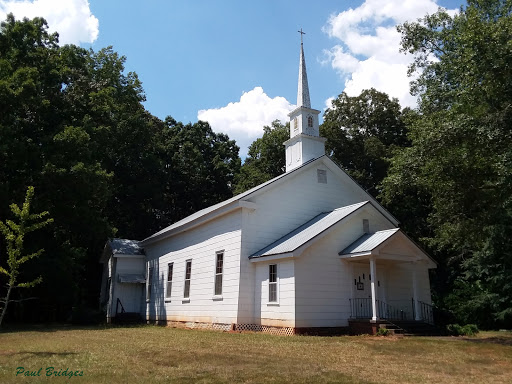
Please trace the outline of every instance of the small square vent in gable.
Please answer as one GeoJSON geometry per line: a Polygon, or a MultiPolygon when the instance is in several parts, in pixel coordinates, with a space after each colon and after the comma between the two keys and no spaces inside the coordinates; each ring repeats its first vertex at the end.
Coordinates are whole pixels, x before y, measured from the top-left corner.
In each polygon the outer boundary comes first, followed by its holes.
{"type": "Polygon", "coordinates": [[[318,169],[317,170],[317,179],[318,183],[322,183],[326,184],[327,182],[327,175],[326,170],[318,169]]]}

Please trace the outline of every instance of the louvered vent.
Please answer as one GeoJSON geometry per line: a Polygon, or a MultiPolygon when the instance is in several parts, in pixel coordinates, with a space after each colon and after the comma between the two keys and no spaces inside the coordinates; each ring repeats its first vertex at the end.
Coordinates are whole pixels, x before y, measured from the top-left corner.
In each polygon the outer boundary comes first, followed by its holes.
{"type": "Polygon", "coordinates": [[[363,219],[363,232],[366,234],[370,232],[369,227],[369,220],[367,219],[363,219]]]}
{"type": "Polygon", "coordinates": [[[327,182],[327,175],[326,170],[317,169],[317,177],[318,183],[322,183],[326,184],[327,182]]]}

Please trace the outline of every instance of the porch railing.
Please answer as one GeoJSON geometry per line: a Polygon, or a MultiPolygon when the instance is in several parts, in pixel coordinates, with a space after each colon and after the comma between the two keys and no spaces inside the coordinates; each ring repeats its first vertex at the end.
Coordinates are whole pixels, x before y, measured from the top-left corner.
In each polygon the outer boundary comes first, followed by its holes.
{"type": "MultiPolygon", "coordinates": [[[[376,300],[377,312],[377,316],[382,319],[391,320],[410,320],[411,318],[410,313],[392,306],[381,300],[376,300]]],[[[351,318],[364,319],[372,318],[373,314],[372,311],[372,307],[371,298],[355,298],[353,299],[349,299],[350,303],[351,311],[351,318]]]]}
{"type": "Polygon", "coordinates": [[[367,298],[355,298],[353,299],[349,299],[350,303],[351,311],[351,318],[361,319],[370,318],[372,317],[372,310],[371,299],[367,298]]]}
{"type": "MultiPolygon", "coordinates": [[[[419,307],[418,305],[420,319],[424,322],[425,322],[429,324],[434,325],[433,306],[424,302],[420,301],[418,301],[419,307]]],[[[413,297],[412,302],[413,313],[416,313],[415,308],[415,301],[413,297]]]]}

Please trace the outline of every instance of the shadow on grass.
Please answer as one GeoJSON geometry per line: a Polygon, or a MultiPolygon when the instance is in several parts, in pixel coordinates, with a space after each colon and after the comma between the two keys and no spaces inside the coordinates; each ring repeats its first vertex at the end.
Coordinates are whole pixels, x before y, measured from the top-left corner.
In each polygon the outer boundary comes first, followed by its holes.
{"type": "Polygon", "coordinates": [[[490,337],[486,338],[463,338],[462,340],[475,343],[489,343],[503,345],[508,346],[512,346],[512,338],[508,337],[490,337]]]}
{"type": "Polygon", "coordinates": [[[9,356],[23,355],[27,355],[39,357],[51,357],[60,356],[77,355],[80,353],[74,352],[47,352],[21,351],[0,351],[0,355],[9,356]]]}
{"type": "Polygon", "coordinates": [[[50,324],[10,324],[5,326],[0,329],[0,334],[31,332],[54,332],[65,331],[88,330],[99,330],[114,329],[118,328],[122,329],[127,328],[137,328],[149,326],[145,324],[107,324],[85,325],[78,325],[66,323],[52,323],[50,324]]]}

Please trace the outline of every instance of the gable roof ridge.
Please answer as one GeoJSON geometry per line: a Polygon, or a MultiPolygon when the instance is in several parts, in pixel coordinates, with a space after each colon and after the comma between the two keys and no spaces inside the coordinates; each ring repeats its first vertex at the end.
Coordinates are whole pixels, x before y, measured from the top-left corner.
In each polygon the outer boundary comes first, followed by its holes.
{"type": "Polygon", "coordinates": [[[202,209],[180,220],[179,220],[144,239],[140,242],[143,243],[153,240],[160,237],[166,233],[181,226],[199,219],[207,214],[237,201],[239,201],[261,190],[277,181],[295,173],[312,163],[327,156],[326,154],[319,157],[308,161],[298,167],[291,170],[246,191],[218,203],[202,209]]]}
{"type": "Polygon", "coordinates": [[[373,203],[377,204],[377,208],[383,209],[382,210],[388,215],[395,221],[393,224],[398,226],[398,224],[400,224],[399,220],[392,214],[375,198],[358,183],[350,174],[346,171],[334,160],[333,160],[331,156],[325,155],[325,157],[329,159],[333,164],[337,166],[339,170],[340,170],[358,186],[369,198],[369,200],[373,205],[373,203]]]}

